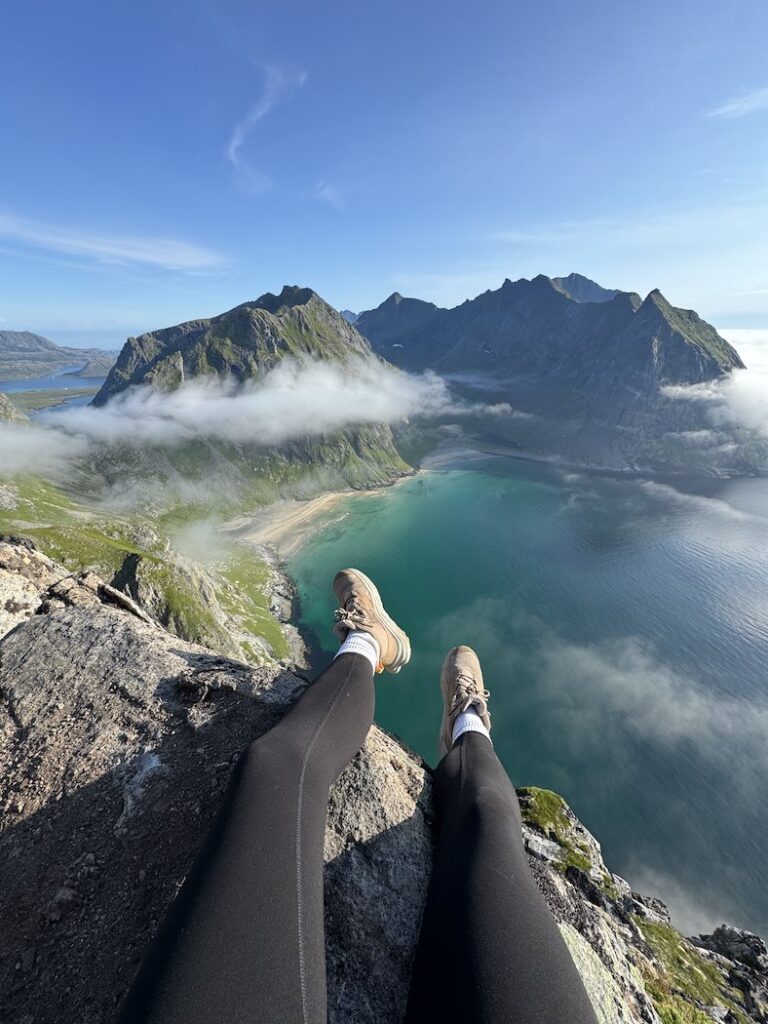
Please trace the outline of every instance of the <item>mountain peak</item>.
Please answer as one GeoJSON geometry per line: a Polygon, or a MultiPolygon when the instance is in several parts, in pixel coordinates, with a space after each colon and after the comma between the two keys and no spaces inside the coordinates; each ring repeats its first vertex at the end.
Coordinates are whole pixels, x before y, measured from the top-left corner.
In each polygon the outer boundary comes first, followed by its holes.
{"type": "Polygon", "coordinates": [[[355,327],[371,342],[376,350],[385,355],[390,344],[396,343],[398,348],[403,348],[399,338],[407,332],[421,328],[439,312],[438,306],[430,302],[402,296],[399,292],[394,292],[387,299],[374,309],[361,312],[355,323],[355,327]]]}
{"type": "Polygon", "coordinates": [[[610,301],[622,293],[620,289],[607,289],[591,279],[579,273],[573,272],[563,277],[556,277],[552,279],[555,286],[573,300],[580,303],[591,302],[606,302],[610,301]]]}
{"type": "Polygon", "coordinates": [[[268,292],[259,297],[253,304],[258,308],[262,308],[274,314],[283,309],[288,309],[301,305],[305,305],[314,299],[320,298],[311,288],[294,285],[284,285],[279,295],[268,292]]]}
{"type": "Polygon", "coordinates": [[[112,396],[132,385],[147,384],[162,390],[172,390],[190,378],[206,375],[228,376],[241,381],[262,376],[284,358],[319,359],[345,364],[354,356],[371,357],[371,347],[349,322],[310,288],[286,284],[278,295],[268,292],[215,317],[187,322],[129,339],[101,389],[92,402],[102,406],[112,396]]]}

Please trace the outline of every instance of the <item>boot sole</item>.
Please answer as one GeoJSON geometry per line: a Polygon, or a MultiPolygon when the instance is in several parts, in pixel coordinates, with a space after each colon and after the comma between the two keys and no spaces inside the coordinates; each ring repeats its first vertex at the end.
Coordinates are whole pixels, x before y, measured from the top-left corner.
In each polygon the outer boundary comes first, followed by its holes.
{"type": "Polygon", "coordinates": [[[347,572],[354,575],[358,582],[363,585],[367,592],[379,620],[386,631],[395,641],[397,652],[395,659],[385,667],[386,671],[395,674],[399,673],[402,667],[411,659],[411,646],[408,636],[394,621],[385,610],[379,592],[375,585],[362,571],[355,569],[348,569],[347,572]]]}

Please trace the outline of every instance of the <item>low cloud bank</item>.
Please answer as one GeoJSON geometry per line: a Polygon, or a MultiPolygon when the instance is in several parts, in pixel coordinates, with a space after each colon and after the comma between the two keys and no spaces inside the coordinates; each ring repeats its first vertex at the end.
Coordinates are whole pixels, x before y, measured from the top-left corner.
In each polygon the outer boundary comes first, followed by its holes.
{"type": "Polygon", "coordinates": [[[688,386],[671,386],[664,389],[666,395],[679,399],[707,404],[710,420],[716,428],[741,427],[754,432],[763,437],[768,437],[768,330],[745,330],[722,331],[725,337],[737,347],[747,366],[747,370],[736,370],[723,380],[688,386]]]}
{"type": "Polygon", "coordinates": [[[81,407],[52,411],[41,416],[33,426],[0,425],[0,473],[36,472],[45,474],[68,460],[81,458],[93,445],[173,446],[197,439],[269,447],[303,437],[323,435],[351,426],[379,423],[391,424],[405,419],[476,415],[513,416],[516,412],[506,403],[487,405],[454,400],[445,381],[436,374],[410,375],[369,360],[358,360],[344,366],[334,363],[285,360],[261,379],[241,384],[232,379],[207,378],[194,380],[167,394],[147,386],[128,389],[100,408],[81,407]]]}
{"type": "Polygon", "coordinates": [[[86,438],[70,436],[53,429],[34,425],[0,423],[0,475],[14,475],[28,473],[57,479],[62,469],[72,461],[86,456],[89,448],[86,438]]]}

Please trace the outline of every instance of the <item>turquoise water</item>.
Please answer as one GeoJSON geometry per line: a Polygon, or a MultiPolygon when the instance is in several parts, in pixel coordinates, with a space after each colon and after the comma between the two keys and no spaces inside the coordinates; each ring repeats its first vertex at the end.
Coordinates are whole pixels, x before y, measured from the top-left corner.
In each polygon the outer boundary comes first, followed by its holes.
{"type": "Polygon", "coordinates": [[[440,711],[439,668],[446,650],[457,643],[469,643],[479,652],[490,691],[495,747],[515,783],[549,787],[563,794],[601,841],[608,865],[640,889],[667,899],[680,926],[691,932],[726,920],[768,933],[768,893],[764,873],[768,811],[768,480],[712,482],[704,493],[668,483],[568,473],[543,465],[502,458],[460,456],[383,493],[345,499],[334,513],[336,520],[317,532],[288,563],[299,589],[301,623],[312,644],[317,668],[335,647],[329,627],[334,603],[330,583],[336,568],[355,564],[377,581],[389,609],[413,638],[413,661],[398,677],[382,676],[378,685],[376,720],[434,764],[440,711]]]}

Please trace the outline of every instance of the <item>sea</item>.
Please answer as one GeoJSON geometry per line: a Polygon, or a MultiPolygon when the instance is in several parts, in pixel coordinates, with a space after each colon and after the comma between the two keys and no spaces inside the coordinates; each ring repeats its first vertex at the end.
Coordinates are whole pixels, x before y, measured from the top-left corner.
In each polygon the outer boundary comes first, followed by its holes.
{"type": "Polygon", "coordinates": [[[388,609],[412,638],[413,660],[399,675],[378,677],[376,720],[435,766],[441,706],[439,675],[444,654],[455,644],[471,644],[480,657],[490,698],[495,749],[515,784],[545,787],[560,793],[601,843],[607,865],[639,891],[667,901],[676,924],[691,935],[726,921],[768,935],[768,479],[690,480],[592,473],[491,453],[456,450],[427,460],[425,471],[396,486],[340,501],[331,519],[290,556],[287,567],[298,587],[300,624],[312,647],[313,668],[319,671],[332,655],[333,574],[341,567],[357,566],[377,582],[388,609]]]}
{"type": "MultiPolygon", "coordinates": [[[[10,395],[29,392],[48,391],[62,392],[57,408],[85,406],[92,400],[92,395],[75,395],[71,397],[64,396],[63,390],[98,389],[103,383],[106,376],[90,377],[77,377],[69,376],[82,368],[82,363],[63,367],[52,373],[45,376],[0,380],[0,392],[10,395]]],[[[39,413],[32,412],[32,419],[39,413]]]]}

